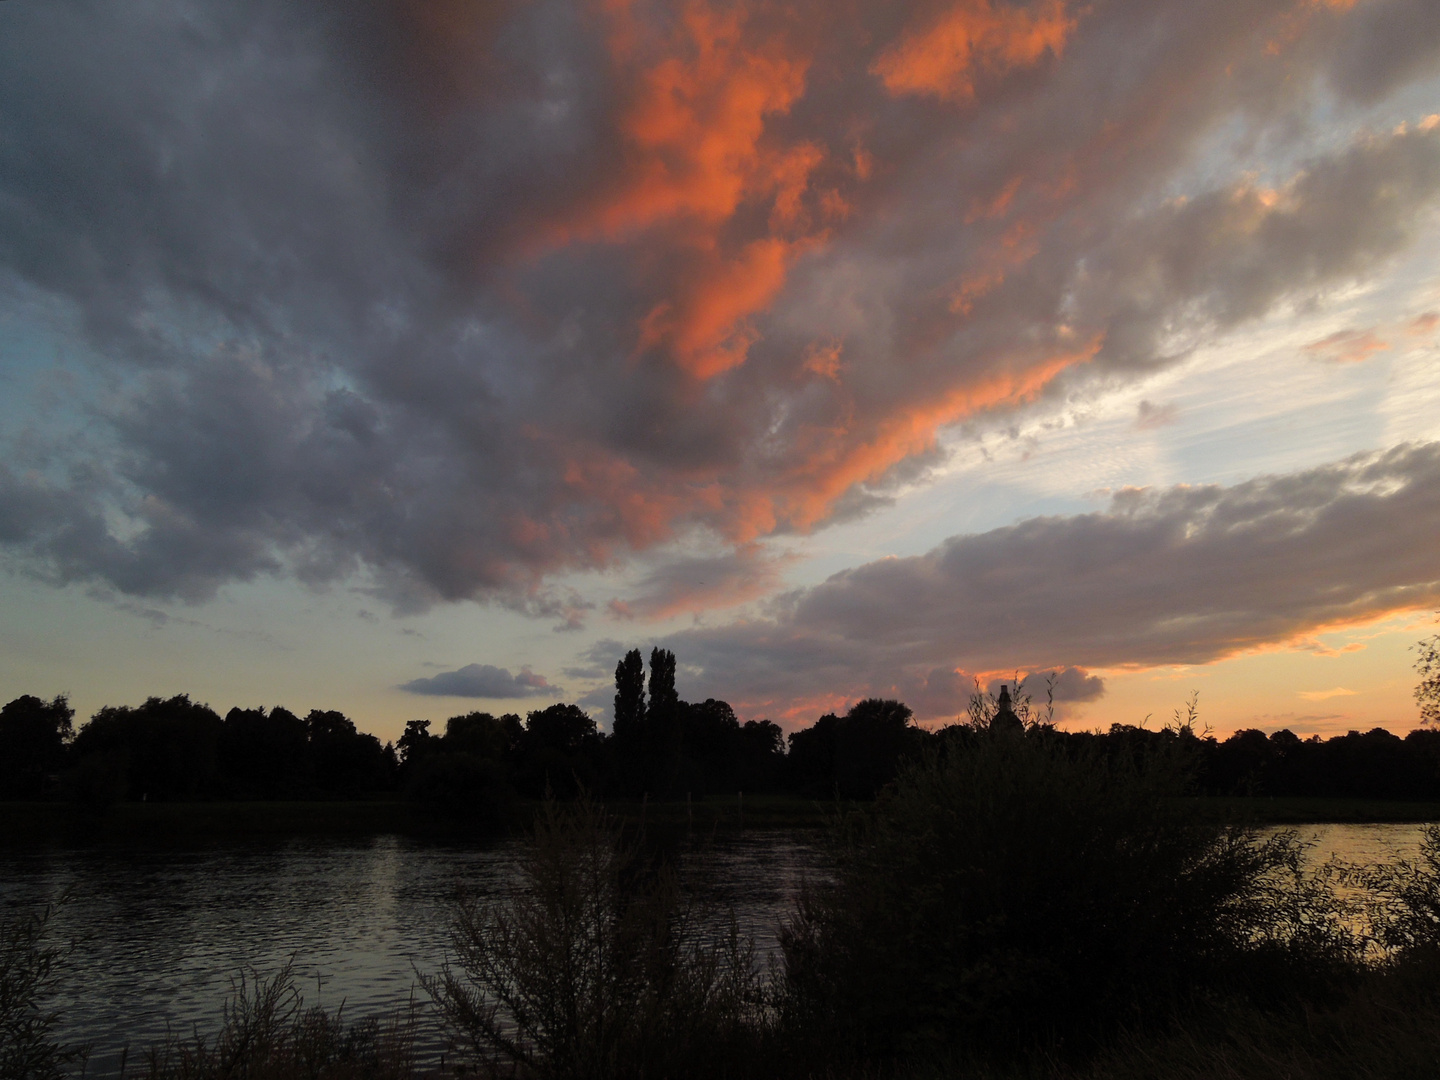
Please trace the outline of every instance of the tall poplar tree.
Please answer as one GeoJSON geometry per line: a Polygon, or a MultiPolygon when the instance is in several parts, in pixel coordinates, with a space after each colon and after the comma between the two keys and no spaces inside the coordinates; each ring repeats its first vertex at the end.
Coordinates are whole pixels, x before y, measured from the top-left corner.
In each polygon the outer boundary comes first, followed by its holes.
{"type": "Polygon", "coordinates": [[[672,718],[678,704],[678,696],[675,685],[676,659],[672,651],[653,648],[650,660],[649,711],[653,714],[667,719],[672,718]]]}
{"type": "Polygon", "coordinates": [[[615,671],[615,685],[613,733],[621,742],[633,740],[638,737],[644,721],[646,709],[644,664],[640,650],[632,649],[619,662],[615,671]]]}

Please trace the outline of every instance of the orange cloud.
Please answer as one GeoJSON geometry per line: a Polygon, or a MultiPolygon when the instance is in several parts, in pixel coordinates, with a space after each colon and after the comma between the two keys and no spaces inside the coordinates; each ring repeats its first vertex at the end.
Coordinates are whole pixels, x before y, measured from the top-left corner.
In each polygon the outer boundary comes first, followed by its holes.
{"type": "Polygon", "coordinates": [[[953,313],[963,316],[970,314],[976,301],[992,291],[1005,281],[1005,271],[997,269],[964,276],[950,298],[949,308],[953,313]]]}
{"type": "MultiPolygon", "coordinates": [[[[594,232],[609,236],[680,215],[691,215],[710,222],[728,219],[751,189],[773,190],[777,181],[761,166],[775,162],[760,146],[768,116],[786,114],[804,90],[808,59],[788,54],[779,40],[756,45],[746,40],[743,6],[722,13],[697,0],[685,7],[673,37],[658,45],[659,57],[633,74],[632,100],[619,125],[631,156],[631,169],[620,188],[593,210],[590,222],[577,223],[577,233],[594,232]]],[[[632,60],[636,39],[642,35],[627,6],[615,12],[616,26],[611,35],[612,54],[622,69],[632,60]]],[[[783,178],[793,186],[796,180],[793,166],[783,178]]]]}
{"type": "Polygon", "coordinates": [[[838,379],[841,366],[842,344],[837,341],[811,343],[804,356],[803,370],[820,377],[832,380],[838,379]]]}
{"type": "Polygon", "coordinates": [[[1339,331],[1305,346],[1306,352],[1336,363],[1359,363],[1367,360],[1376,353],[1387,351],[1390,347],[1389,343],[1377,337],[1373,329],[1339,331]]]}
{"type": "MultiPolygon", "coordinates": [[[[776,496],[782,517],[792,525],[806,530],[826,519],[835,501],[856,485],[875,482],[900,461],[932,448],[939,429],[982,411],[1004,405],[1020,404],[1032,399],[1064,369],[1092,360],[1104,341],[1098,337],[1081,350],[1049,356],[1021,371],[997,373],[950,390],[935,400],[925,402],[885,419],[871,438],[845,442],[844,448],[827,460],[823,454],[776,496]]],[[[762,522],[740,519],[735,526],[737,538],[747,540],[763,535],[762,522]]]]}
{"type": "MultiPolygon", "coordinates": [[[[954,313],[961,316],[969,315],[977,301],[1004,283],[1008,272],[1029,262],[1039,250],[1037,223],[1026,220],[1014,222],[1000,237],[998,243],[986,249],[979,268],[963,276],[952,292],[948,307],[954,313]]],[[[1013,194],[1014,185],[1006,188],[1013,194]]]]}
{"type": "Polygon", "coordinates": [[[638,351],[659,349],[689,375],[704,381],[743,363],[758,334],[748,320],[768,307],[780,292],[796,259],[826,238],[828,225],[849,215],[850,203],[834,185],[817,188],[811,180],[828,159],[826,148],[812,141],[785,142],[773,134],[771,120],[786,115],[805,90],[809,58],[790,48],[782,35],[762,34],[751,25],[751,9],[744,3],[724,7],[701,0],[686,2],[676,19],[645,21],[628,0],[614,0],[604,7],[611,60],[626,101],[617,123],[623,163],[617,175],[594,196],[542,230],[541,249],[579,241],[624,242],[644,233],[667,254],[665,295],[653,304],[635,328],[638,351]],[[755,230],[756,210],[766,225],[755,230]]]}
{"type": "Polygon", "coordinates": [[[1414,318],[1409,324],[1407,329],[1413,336],[1424,336],[1434,333],[1440,326],[1440,313],[1432,312],[1426,312],[1414,318]]]}
{"type": "Polygon", "coordinates": [[[714,256],[698,260],[688,280],[679,287],[678,295],[655,306],[641,323],[639,348],[667,345],[677,365],[702,381],[742,364],[758,335],[745,318],[767,307],[783,287],[792,262],[815,242],[811,240],[789,241],[771,236],[749,242],[733,257],[714,256]]]}
{"type": "Polygon", "coordinates": [[[989,201],[976,200],[967,214],[965,221],[970,224],[983,219],[993,219],[1003,216],[1010,206],[1024,179],[1022,176],[1015,176],[989,201]]]}
{"type": "Polygon", "coordinates": [[[1048,53],[1059,57],[1077,22],[1067,14],[1063,0],[1049,0],[1031,10],[985,0],[964,0],[922,30],[909,30],[900,41],[883,52],[870,68],[892,95],[924,95],[952,102],[967,102],[975,96],[974,78],[979,71],[1002,71],[1034,65],[1048,53]]]}

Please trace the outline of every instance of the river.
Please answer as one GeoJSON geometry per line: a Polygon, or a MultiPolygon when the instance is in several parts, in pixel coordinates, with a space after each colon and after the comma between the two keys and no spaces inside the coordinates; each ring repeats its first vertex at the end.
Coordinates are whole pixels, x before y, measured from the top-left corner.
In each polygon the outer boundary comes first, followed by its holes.
{"type": "MultiPolygon", "coordinates": [[[[64,1036],[93,1044],[92,1073],[110,1074],[124,1045],[137,1052],[168,1032],[211,1034],[216,1028],[235,973],[246,967],[270,974],[289,961],[306,1004],[343,1009],[349,1018],[392,1013],[418,993],[417,973],[435,972],[446,958],[448,913],[461,889],[476,895],[494,894],[512,880],[519,842],[507,841],[488,847],[453,847],[383,836],[363,841],[298,841],[280,845],[217,847],[195,850],[60,848],[0,852],[0,903],[7,913],[68,897],[52,922],[53,940],[75,945],[64,964],[60,1009],[64,1036]]],[[[756,830],[717,837],[704,850],[704,879],[713,898],[734,906],[744,932],[753,935],[762,953],[774,950],[776,929],[806,879],[825,873],[818,834],[801,830],[756,830]]],[[[1298,830],[1316,863],[1332,856],[1363,865],[1418,853],[1420,825],[1315,825],[1298,830]]]]}

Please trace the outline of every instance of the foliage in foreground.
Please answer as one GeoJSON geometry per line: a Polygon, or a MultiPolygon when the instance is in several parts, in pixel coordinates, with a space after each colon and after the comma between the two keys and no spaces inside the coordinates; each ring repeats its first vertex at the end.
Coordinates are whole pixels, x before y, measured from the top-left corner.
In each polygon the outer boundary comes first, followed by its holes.
{"type": "MultiPolygon", "coordinates": [[[[673,868],[655,864],[589,801],[546,807],[512,893],[459,907],[454,926],[455,963],[425,984],[470,1065],[490,1076],[574,1078],[716,1076],[1011,1080],[1429,1078],[1440,1058],[1440,826],[1428,829],[1420,858],[1347,874],[1342,880],[1368,904],[1368,932],[1349,933],[1334,870],[1302,875],[1293,837],[1266,840],[1185,820],[1164,796],[1183,774],[1183,758],[1074,754],[1039,726],[1005,732],[978,725],[952,734],[951,750],[909,769],[875,809],[840,823],[838,877],[807,896],[783,938],[785,970],[767,987],[734,923],[693,906],[673,868]]],[[[129,1061],[130,1080],[408,1080],[427,1071],[416,1055],[417,1015],[413,1009],[389,1023],[345,1024],[340,1014],[306,1008],[286,969],[271,977],[241,976],[216,1037],[168,1040],[129,1061]]],[[[0,943],[0,1078],[58,1080],[81,1056],[54,1039],[55,1017],[42,1009],[60,953],[44,944],[44,918],[8,924],[0,943]]]]}
{"type": "Polygon", "coordinates": [[[611,817],[584,798],[571,806],[549,803],[536,826],[534,841],[521,865],[518,886],[509,896],[462,902],[451,933],[456,963],[424,983],[453,1033],[485,1074],[553,1078],[722,1075],[734,1069],[762,1026],[762,994],[750,940],[741,938],[733,918],[715,933],[684,893],[672,866],[648,866],[636,844],[624,841],[611,817]]]}
{"type": "Polygon", "coordinates": [[[63,950],[46,942],[45,931],[54,907],[47,907],[38,913],[26,914],[0,923],[0,1080],[54,1080],[66,1074],[66,1066],[85,1059],[85,1048],[64,1046],[53,1034],[59,1017],[45,1006],[57,982],[56,964],[63,958],[63,950]]]}
{"type": "Polygon", "coordinates": [[[410,1009],[383,1026],[376,1018],[346,1026],[341,1010],[331,1014],[322,1008],[306,1008],[288,965],[267,979],[253,972],[237,975],[218,1035],[209,1040],[198,1036],[188,1040],[173,1038],[152,1047],[138,1064],[123,1073],[125,1080],[335,1080],[409,1080],[417,1074],[414,1050],[416,1016],[410,1009]]]}
{"type": "Polygon", "coordinates": [[[1086,1051],[1121,1027],[1147,1027],[1216,996],[1238,997],[1255,1006],[1335,991],[1357,970],[1361,942],[1345,930],[1342,910],[1326,883],[1300,873],[1301,848],[1289,834],[1262,839],[1248,832],[1194,822],[1169,798],[1184,778],[1181,737],[1170,754],[1122,755],[1073,750],[1037,724],[1027,731],[957,730],[950,748],[907,770],[888,795],[844,825],[838,844],[839,873],[833,884],[810,891],[784,935],[787,1025],[821,1045],[849,1047],[861,1059],[969,1051],[1004,1055],[1038,1042],[1064,1054],[1086,1051]]]}

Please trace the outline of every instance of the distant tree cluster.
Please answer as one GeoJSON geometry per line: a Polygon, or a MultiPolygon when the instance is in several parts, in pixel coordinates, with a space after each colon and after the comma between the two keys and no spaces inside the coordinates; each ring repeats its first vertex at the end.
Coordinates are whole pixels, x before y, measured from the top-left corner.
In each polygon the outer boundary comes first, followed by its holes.
{"type": "Polygon", "coordinates": [[[64,696],[47,702],[26,694],[0,709],[0,786],[0,798],[26,798],[63,793],[78,801],[101,806],[123,800],[147,800],[352,798],[394,787],[398,764],[394,748],[363,732],[340,712],[314,710],[303,719],[283,708],[231,709],[223,719],[211,708],[181,695],[167,699],[151,698],[138,707],[103,707],[77,732],[73,731],[73,712],[64,696]]]}
{"type": "MultiPolygon", "coordinates": [[[[965,722],[932,732],[918,727],[909,708],[897,700],[867,699],[787,736],[771,720],[740,721],[725,701],[686,702],[677,695],[675,655],[657,647],[646,664],[639,650],[630,650],[616,665],[613,732],[605,734],[579,706],[561,703],[520,715],[474,712],[451,717],[437,735],[428,720],[410,720],[396,745],[382,744],[339,712],[314,710],[303,719],[283,708],[231,709],[224,717],[187,697],[151,698],[138,707],[104,707],[77,731],[68,701],[23,696],[0,708],[0,799],[66,796],[99,806],[122,800],[283,799],[354,799],[395,791],[447,815],[499,822],[515,798],[572,797],[583,790],[605,797],[669,799],[737,792],[786,792],[809,798],[869,799],[894,780],[905,762],[920,760],[927,751],[963,747],[976,732],[994,728],[1045,731],[1046,738],[1077,753],[1134,754],[1179,741],[1187,753],[1194,790],[1202,794],[1440,800],[1440,730],[1420,729],[1402,738],[1383,729],[1303,740],[1289,731],[1241,730],[1223,741],[1194,731],[1194,713],[1161,730],[1116,724],[1107,732],[1060,732],[1047,709],[1033,709],[1025,693],[975,696],[965,722]]],[[[1432,640],[1420,673],[1433,681],[1440,669],[1432,640]]]]}

